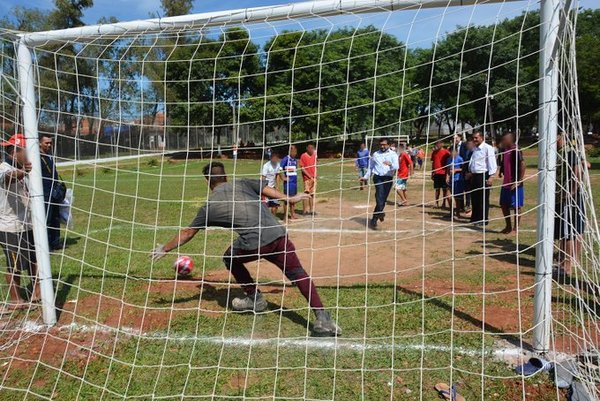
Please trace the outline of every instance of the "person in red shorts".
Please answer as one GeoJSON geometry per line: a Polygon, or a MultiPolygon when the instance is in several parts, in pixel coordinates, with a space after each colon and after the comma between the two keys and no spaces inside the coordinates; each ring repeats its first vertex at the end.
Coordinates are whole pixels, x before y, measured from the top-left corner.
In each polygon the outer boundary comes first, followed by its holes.
{"type": "Polygon", "coordinates": [[[316,165],[317,163],[317,154],[314,145],[310,144],[307,147],[306,152],[301,155],[300,160],[300,165],[302,169],[302,174],[304,185],[304,192],[310,195],[303,203],[303,215],[314,215],[314,195],[316,191],[317,169],[316,165]]]}
{"type": "Polygon", "coordinates": [[[404,206],[408,205],[407,192],[407,182],[409,178],[413,173],[413,162],[411,157],[409,153],[405,150],[405,145],[401,143],[398,147],[399,159],[399,167],[397,175],[396,188],[397,193],[400,199],[398,206],[404,206]]]}
{"type": "Polygon", "coordinates": [[[233,310],[261,312],[267,309],[267,302],[244,264],[263,258],[279,267],[287,278],[298,287],[317,317],[313,327],[313,334],[320,336],[335,336],[341,334],[341,330],[331,318],[329,313],[325,310],[315,286],[311,278],[304,269],[296,254],[294,244],[289,240],[286,230],[272,214],[261,200],[261,196],[288,201],[300,201],[306,198],[306,193],[288,197],[277,190],[268,186],[266,181],[245,179],[228,182],[223,163],[213,162],[204,167],[203,173],[211,190],[206,205],[201,208],[189,227],[183,229],[169,241],[153,250],[150,259],[157,261],[173,250],[189,242],[200,230],[210,226],[222,227],[234,230],[239,235],[225,252],[223,259],[226,267],[245,292],[245,297],[232,299],[233,310]]]}
{"type": "Polygon", "coordinates": [[[432,179],[434,184],[435,194],[435,201],[436,207],[440,208],[439,201],[440,194],[443,189],[443,193],[442,208],[446,207],[446,202],[448,202],[448,208],[450,208],[451,204],[446,178],[446,172],[451,156],[450,152],[445,148],[443,142],[440,140],[435,143],[435,148],[431,154],[432,168],[432,179]]]}

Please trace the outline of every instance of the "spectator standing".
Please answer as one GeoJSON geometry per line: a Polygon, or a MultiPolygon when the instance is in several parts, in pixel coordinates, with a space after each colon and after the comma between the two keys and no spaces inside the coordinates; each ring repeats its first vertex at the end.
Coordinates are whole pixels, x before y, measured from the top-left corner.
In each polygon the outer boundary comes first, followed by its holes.
{"type": "Polygon", "coordinates": [[[443,191],[442,207],[446,207],[446,203],[448,203],[448,209],[451,205],[451,201],[449,197],[448,188],[446,180],[446,172],[451,156],[450,152],[444,147],[444,143],[440,140],[435,143],[435,148],[431,154],[432,168],[432,176],[435,192],[435,201],[436,207],[440,207],[439,201],[440,193],[443,191]]]}
{"type": "Polygon", "coordinates": [[[405,146],[401,143],[398,148],[399,158],[399,164],[396,183],[396,190],[401,202],[397,205],[404,206],[408,205],[407,192],[407,183],[409,178],[413,173],[413,162],[411,157],[409,153],[405,150],[405,146]]]}
{"type": "Polygon", "coordinates": [[[554,238],[559,241],[559,251],[558,255],[559,265],[558,272],[559,276],[572,275],[573,264],[578,261],[581,249],[581,237],[585,230],[585,218],[586,210],[580,188],[582,178],[584,158],[568,144],[565,132],[560,132],[557,138],[557,149],[558,155],[556,177],[555,215],[554,238]]]}
{"type": "Polygon", "coordinates": [[[501,233],[508,234],[517,230],[521,214],[521,209],[524,204],[524,192],[523,181],[526,167],[522,153],[516,144],[513,132],[505,132],[502,137],[502,146],[503,152],[500,154],[499,175],[503,180],[500,196],[500,203],[506,224],[501,233]],[[515,210],[514,222],[514,226],[511,220],[511,210],[515,210]]]}
{"type": "Polygon", "coordinates": [[[459,155],[459,151],[456,146],[452,151],[452,156],[447,172],[448,185],[451,191],[455,204],[455,212],[450,214],[449,218],[459,218],[462,211],[464,211],[464,173],[463,175],[464,162],[463,158],[459,155]]]}
{"type": "Polygon", "coordinates": [[[293,199],[284,204],[284,210],[285,220],[290,219],[297,219],[295,212],[295,203],[292,202],[297,193],[297,179],[298,171],[297,149],[295,145],[290,145],[289,154],[282,159],[280,165],[283,172],[283,179],[284,183],[283,188],[283,193],[293,199]]]}
{"type": "MultiPolygon", "coordinates": [[[[279,186],[280,174],[282,170],[280,163],[280,159],[278,154],[275,151],[271,156],[271,160],[265,163],[262,169],[262,177],[266,182],[268,187],[274,189],[279,190],[279,186]]],[[[265,198],[266,203],[273,215],[276,215],[278,209],[280,205],[279,200],[275,199],[265,198]]]]}
{"type": "MultiPolygon", "coordinates": [[[[358,151],[356,160],[355,165],[359,175],[359,178],[363,177],[366,173],[369,165],[370,152],[367,148],[365,143],[361,143],[358,151]]],[[[364,191],[365,182],[361,180],[359,189],[364,191]]]]}
{"type": "Polygon", "coordinates": [[[25,137],[21,134],[15,134],[6,142],[2,142],[5,152],[5,159],[0,165],[0,242],[3,248],[7,261],[7,272],[5,276],[8,287],[10,302],[4,305],[0,310],[0,314],[11,313],[14,309],[26,309],[30,304],[21,296],[21,272],[29,273],[32,283],[31,294],[31,302],[39,301],[39,288],[37,284],[37,268],[33,234],[30,213],[30,199],[26,181],[32,165],[27,159],[25,148],[25,137]]]}
{"type": "Polygon", "coordinates": [[[369,167],[366,174],[360,180],[367,182],[371,174],[373,177],[373,182],[375,186],[375,191],[376,205],[372,217],[369,222],[369,227],[376,230],[378,221],[383,222],[385,217],[384,209],[391,189],[394,183],[394,178],[399,167],[397,162],[399,162],[397,153],[391,151],[388,140],[384,138],[379,140],[380,149],[371,156],[369,167]]]}
{"type": "Polygon", "coordinates": [[[303,204],[303,215],[314,215],[314,196],[316,191],[317,179],[317,153],[314,145],[308,144],[306,152],[301,155],[300,160],[300,165],[302,169],[302,174],[304,185],[304,193],[309,194],[309,198],[304,199],[303,204]]]}
{"type": "Polygon", "coordinates": [[[486,143],[483,135],[479,130],[473,134],[473,141],[475,146],[469,164],[469,177],[472,190],[471,200],[472,206],[471,223],[481,226],[489,224],[489,204],[490,188],[492,185],[492,177],[496,174],[497,170],[496,155],[493,147],[486,143]]]}
{"type": "Polygon", "coordinates": [[[44,196],[46,211],[48,242],[50,250],[54,251],[62,249],[63,245],[60,239],[60,205],[64,200],[66,193],[66,189],[60,179],[53,158],[53,139],[51,135],[47,134],[42,134],[39,138],[41,162],[41,168],[44,196]]]}

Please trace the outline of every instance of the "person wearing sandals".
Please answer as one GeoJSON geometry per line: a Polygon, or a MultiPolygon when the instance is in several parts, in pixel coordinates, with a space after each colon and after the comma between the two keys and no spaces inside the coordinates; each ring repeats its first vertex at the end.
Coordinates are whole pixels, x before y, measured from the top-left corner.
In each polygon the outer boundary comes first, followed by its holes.
{"type": "Polygon", "coordinates": [[[7,141],[1,143],[5,151],[5,159],[0,165],[0,242],[3,248],[7,261],[7,271],[5,277],[9,290],[9,301],[2,306],[0,313],[10,313],[14,310],[27,308],[31,304],[22,296],[23,290],[20,280],[20,272],[28,272],[32,281],[31,301],[36,303],[39,299],[39,289],[37,285],[37,271],[34,242],[29,207],[29,194],[27,186],[27,177],[31,169],[31,164],[27,159],[25,148],[25,137],[21,134],[15,134],[7,141]]]}

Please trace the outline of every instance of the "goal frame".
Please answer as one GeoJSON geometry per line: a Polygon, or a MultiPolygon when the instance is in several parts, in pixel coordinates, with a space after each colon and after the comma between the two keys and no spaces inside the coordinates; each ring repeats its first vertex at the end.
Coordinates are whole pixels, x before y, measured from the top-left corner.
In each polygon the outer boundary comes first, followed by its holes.
{"type": "MultiPolygon", "coordinates": [[[[43,320],[46,325],[54,325],[56,321],[49,248],[47,238],[38,135],[38,125],[35,96],[35,77],[30,47],[59,41],[91,39],[113,34],[144,32],[166,32],[183,28],[203,28],[230,24],[285,20],[298,17],[325,16],[407,10],[502,3],[518,0],[321,0],[282,5],[231,10],[227,11],[161,18],[30,33],[18,34],[18,74],[22,107],[23,129],[27,142],[27,154],[32,163],[30,178],[31,208],[43,310],[43,320]]],[[[538,208],[537,221],[537,239],[535,263],[535,274],[533,349],[538,352],[549,351],[550,343],[553,242],[557,150],[556,145],[558,125],[558,58],[556,46],[563,13],[560,0],[541,0],[540,11],[540,55],[539,111],[540,141],[538,159],[539,181],[538,204],[546,206],[538,208]]]]}

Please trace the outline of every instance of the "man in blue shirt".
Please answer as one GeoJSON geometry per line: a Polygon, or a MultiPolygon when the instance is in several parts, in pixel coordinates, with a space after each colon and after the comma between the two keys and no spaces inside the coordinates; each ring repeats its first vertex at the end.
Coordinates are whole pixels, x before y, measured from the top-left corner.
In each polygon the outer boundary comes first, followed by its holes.
{"type": "MultiPolygon", "coordinates": [[[[289,197],[294,197],[297,193],[297,182],[298,168],[297,149],[295,145],[290,145],[289,154],[281,160],[280,167],[283,173],[283,193],[289,197]]],[[[295,203],[288,203],[290,202],[284,204],[284,211],[285,221],[289,219],[297,219],[295,212],[295,203]]]]}
{"type": "Polygon", "coordinates": [[[380,150],[374,153],[370,159],[369,167],[366,173],[360,180],[366,183],[372,174],[375,187],[376,205],[373,216],[369,222],[369,227],[376,230],[378,221],[383,222],[385,217],[384,208],[391,189],[393,185],[395,176],[399,166],[399,161],[398,154],[390,149],[389,142],[387,139],[383,138],[379,140],[380,150]]]}
{"type": "MultiPolygon", "coordinates": [[[[359,175],[359,179],[366,175],[369,164],[370,155],[370,151],[366,147],[366,143],[361,143],[360,148],[357,153],[356,166],[359,175]]],[[[366,181],[360,180],[360,190],[364,190],[365,182],[366,181]]]]}

